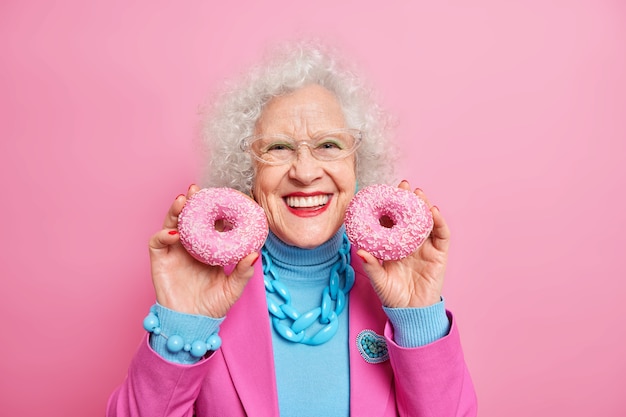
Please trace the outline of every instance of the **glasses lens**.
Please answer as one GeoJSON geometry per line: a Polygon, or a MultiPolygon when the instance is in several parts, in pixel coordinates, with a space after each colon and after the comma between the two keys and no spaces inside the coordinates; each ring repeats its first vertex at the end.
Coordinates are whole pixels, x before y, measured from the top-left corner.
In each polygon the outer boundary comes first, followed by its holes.
{"type": "Polygon", "coordinates": [[[328,161],[341,159],[349,155],[355,146],[356,140],[353,135],[348,132],[332,132],[320,136],[315,139],[311,145],[311,151],[317,159],[328,161]]]}
{"type": "Polygon", "coordinates": [[[297,143],[291,138],[284,136],[270,136],[268,137],[261,137],[253,141],[250,146],[251,150],[257,158],[264,162],[271,163],[283,163],[289,161],[295,153],[297,148],[297,143]]]}
{"type": "Polygon", "coordinates": [[[324,133],[316,136],[309,141],[298,141],[285,135],[260,136],[249,143],[249,148],[258,160],[270,164],[282,164],[290,162],[295,158],[300,146],[306,145],[314,157],[319,160],[330,161],[341,159],[350,155],[358,146],[360,139],[360,132],[349,130],[338,130],[324,133]]]}

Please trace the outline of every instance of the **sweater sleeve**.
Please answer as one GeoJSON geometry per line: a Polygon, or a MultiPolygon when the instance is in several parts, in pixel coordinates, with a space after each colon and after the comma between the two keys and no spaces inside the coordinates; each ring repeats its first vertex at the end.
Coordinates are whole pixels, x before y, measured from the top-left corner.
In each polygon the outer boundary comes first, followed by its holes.
{"type": "Polygon", "coordinates": [[[161,331],[160,335],[150,334],[150,345],[155,352],[168,361],[183,364],[192,364],[197,362],[201,359],[193,357],[190,353],[183,350],[179,352],[175,353],[170,352],[166,346],[168,337],[175,335],[181,336],[186,344],[190,344],[196,341],[206,341],[213,334],[219,332],[219,327],[225,318],[216,319],[199,315],[193,315],[177,312],[160,305],[157,302],[153,307],[154,314],[158,317],[160,323],[161,331]]]}
{"type": "Polygon", "coordinates": [[[431,306],[420,308],[391,308],[383,307],[394,329],[394,341],[401,347],[411,348],[423,346],[431,343],[447,335],[450,329],[450,322],[446,314],[443,298],[441,301],[431,306]]]}

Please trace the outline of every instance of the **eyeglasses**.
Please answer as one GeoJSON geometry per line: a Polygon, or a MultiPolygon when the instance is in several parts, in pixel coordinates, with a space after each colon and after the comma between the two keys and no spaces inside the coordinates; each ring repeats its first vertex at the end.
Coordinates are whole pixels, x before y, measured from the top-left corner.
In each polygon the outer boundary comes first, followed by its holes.
{"type": "Polygon", "coordinates": [[[313,157],[321,161],[335,161],[345,158],[354,153],[361,143],[363,134],[358,129],[335,129],[317,134],[308,140],[297,140],[285,134],[255,135],[243,139],[241,143],[242,150],[250,153],[256,160],[269,165],[280,165],[289,163],[296,159],[300,147],[306,145],[313,157]]]}

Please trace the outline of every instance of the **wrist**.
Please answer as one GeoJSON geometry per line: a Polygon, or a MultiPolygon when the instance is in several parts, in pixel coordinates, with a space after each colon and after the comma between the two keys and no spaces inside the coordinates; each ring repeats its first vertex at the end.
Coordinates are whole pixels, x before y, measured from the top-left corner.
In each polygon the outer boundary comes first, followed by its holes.
{"type": "Polygon", "coordinates": [[[148,315],[144,320],[144,329],[151,333],[150,338],[150,345],[155,352],[164,358],[172,362],[187,364],[195,363],[208,352],[219,348],[220,342],[218,335],[219,327],[224,319],[214,319],[204,316],[186,314],[171,310],[157,303],[150,310],[148,315]]]}
{"type": "Polygon", "coordinates": [[[159,307],[164,308],[170,311],[186,315],[193,316],[204,317],[219,320],[223,319],[226,315],[227,310],[218,308],[203,308],[204,306],[199,303],[179,302],[170,296],[164,295],[160,296],[157,291],[156,304],[159,307]]]}
{"type": "Polygon", "coordinates": [[[433,295],[418,297],[412,297],[407,306],[407,308],[425,308],[430,307],[441,302],[442,299],[441,294],[431,294],[433,295]]]}
{"type": "Polygon", "coordinates": [[[403,300],[398,300],[398,302],[391,304],[383,303],[384,307],[391,308],[425,308],[430,307],[441,302],[442,298],[441,291],[421,291],[416,294],[409,294],[409,296],[403,300]]]}

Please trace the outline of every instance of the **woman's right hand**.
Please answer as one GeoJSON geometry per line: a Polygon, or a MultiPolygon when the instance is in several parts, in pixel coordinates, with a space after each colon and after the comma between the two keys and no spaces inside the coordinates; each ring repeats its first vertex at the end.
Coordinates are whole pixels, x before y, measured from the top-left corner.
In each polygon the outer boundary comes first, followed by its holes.
{"type": "Polygon", "coordinates": [[[193,258],[181,244],[177,228],[178,224],[178,217],[186,201],[200,188],[196,185],[191,185],[186,195],[181,194],[175,199],[168,212],[163,225],[163,229],[153,235],[149,243],[152,278],[155,289],[157,302],[165,307],[178,312],[218,318],[224,317],[228,311],[241,295],[247,283],[253,274],[253,265],[260,255],[255,252],[248,255],[239,262],[231,273],[227,275],[223,267],[206,265],[193,258]]]}

